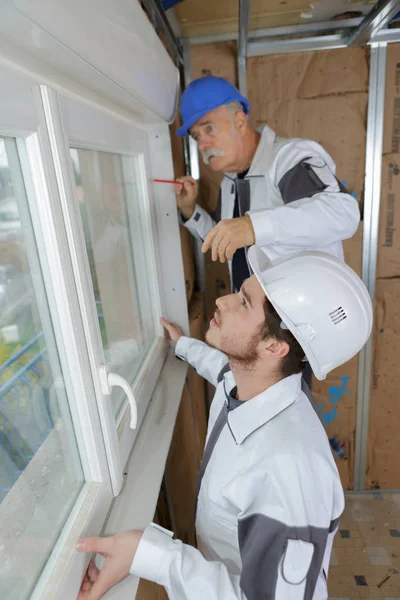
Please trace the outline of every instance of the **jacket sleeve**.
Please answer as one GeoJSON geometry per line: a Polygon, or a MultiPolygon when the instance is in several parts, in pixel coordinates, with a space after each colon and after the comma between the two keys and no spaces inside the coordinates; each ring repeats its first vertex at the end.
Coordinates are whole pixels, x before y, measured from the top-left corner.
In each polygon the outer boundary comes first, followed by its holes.
{"type": "Polygon", "coordinates": [[[165,587],[169,597],[178,600],[247,600],[240,588],[240,576],[233,576],[229,574],[225,565],[219,562],[211,562],[206,560],[199,550],[178,540],[171,539],[173,534],[155,524],[151,524],[146,529],[140,542],[131,566],[130,573],[137,576],[157,583],[165,587]]]}
{"type": "MultiPolygon", "coordinates": [[[[251,478],[246,493],[249,502],[238,518],[238,535],[242,566],[242,572],[236,575],[229,572],[223,562],[206,560],[199,550],[172,538],[172,533],[154,525],[147,527],[140,543],[131,568],[131,573],[155,582],[165,587],[170,598],[181,600],[258,600],[312,600],[317,586],[320,598],[327,597],[326,583],[322,573],[323,560],[329,536],[334,530],[330,518],[329,506],[321,502],[321,498],[311,486],[305,495],[305,485],[300,482],[301,473],[296,473],[296,468],[287,468],[284,461],[279,466],[281,474],[276,477],[266,475],[263,479],[251,478]]],[[[236,486],[236,492],[240,497],[241,489],[236,486]]]]}
{"type": "Polygon", "coordinates": [[[226,355],[220,351],[212,348],[204,342],[195,339],[182,336],[177,343],[175,349],[176,356],[188,362],[197,372],[201,376],[215,386],[217,385],[217,378],[223,368],[227,363],[228,359],[226,355]]]}
{"type": "Polygon", "coordinates": [[[248,214],[252,221],[257,246],[265,246],[276,244],[282,246],[287,253],[307,249],[320,248],[352,237],[357,229],[360,218],[358,203],[338,181],[335,175],[335,165],[330,157],[319,144],[306,140],[296,140],[285,146],[278,153],[273,183],[281,194],[284,205],[274,209],[249,210],[248,214]]]}
{"type": "Polygon", "coordinates": [[[198,239],[203,242],[208,234],[213,228],[216,224],[215,220],[200,206],[197,203],[194,212],[191,218],[187,220],[183,220],[180,214],[182,224],[198,239]]]}

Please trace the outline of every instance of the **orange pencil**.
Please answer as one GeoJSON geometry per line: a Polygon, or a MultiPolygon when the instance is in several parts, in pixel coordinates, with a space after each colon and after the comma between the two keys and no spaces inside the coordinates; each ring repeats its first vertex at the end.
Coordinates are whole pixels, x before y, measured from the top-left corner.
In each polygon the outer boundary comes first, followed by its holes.
{"type": "MultiPolygon", "coordinates": [[[[165,183],[174,184],[178,184],[183,185],[183,183],[179,181],[171,180],[159,179],[155,179],[152,181],[156,182],[165,183]]],[[[193,186],[194,184],[194,182],[190,182],[192,183],[193,186]]]]}

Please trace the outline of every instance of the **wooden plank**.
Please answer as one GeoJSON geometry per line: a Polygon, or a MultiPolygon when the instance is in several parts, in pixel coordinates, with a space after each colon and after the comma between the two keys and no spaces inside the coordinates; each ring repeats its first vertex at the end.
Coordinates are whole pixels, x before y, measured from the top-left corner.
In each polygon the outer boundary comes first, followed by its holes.
{"type": "Polygon", "coordinates": [[[165,476],[172,508],[176,519],[176,536],[185,543],[195,545],[194,526],[194,516],[196,481],[198,469],[200,464],[200,455],[197,443],[197,438],[192,409],[191,400],[187,385],[185,385],[171,445],[167,461],[165,476]]]}
{"type": "MultiPolygon", "coordinates": [[[[196,489],[197,475],[203,453],[207,427],[207,410],[205,396],[205,381],[190,367],[183,394],[166,467],[165,477],[168,499],[175,523],[175,532],[178,538],[187,543],[195,545],[194,526],[195,495],[196,489]]],[[[193,297],[189,307],[190,335],[198,339],[202,339],[204,315],[204,299],[198,291],[193,297]]]]}
{"type": "MultiPolygon", "coordinates": [[[[238,9],[239,3],[228,0],[221,0],[217,2],[206,0],[200,3],[196,0],[187,0],[174,6],[180,21],[184,36],[209,35],[238,31],[238,9]]],[[[298,24],[305,21],[301,17],[302,11],[309,11],[309,5],[307,0],[263,0],[253,0],[250,22],[250,29],[256,29],[298,24]]]]}
{"type": "MultiPolygon", "coordinates": [[[[207,430],[208,416],[208,412],[206,404],[205,387],[205,380],[191,367],[189,367],[187,380],[189,393],[191,398],[192,408],[195,425],[197,441],[200,458],[203,454],[207,430]]],[[[190,333],[191,337],[201,340],[203,340],[203,334],[205,314],[204,298],[199,291],[193,297],[189,310],[190,333]]]]}
{"type": "Polygon", "coordinates": [[[178,110],[176,117],[174,121],[170,126],[169,131],[170,129],[171,146],[174,170],[174,174],[175,178],[181,177],[186,174],[185,167],[184,149],[183,142],[183,138],[176,135],[176,131],[178,130],[181,125],[181,118],[178,110]]]}
{"type": "Polygon", "coordinates": [[[139,585],[135,598],[138,600],[168,600],[168,595],[164,588],[155,583],[145,580],[141,579],[139,585]]]}

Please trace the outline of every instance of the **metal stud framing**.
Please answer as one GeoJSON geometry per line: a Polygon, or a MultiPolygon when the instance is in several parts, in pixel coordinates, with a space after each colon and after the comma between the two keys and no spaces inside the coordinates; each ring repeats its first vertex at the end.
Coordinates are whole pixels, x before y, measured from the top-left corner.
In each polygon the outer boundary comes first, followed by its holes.
{"type": "Polygon", "coordinates": [[[352,45],[359,46],[367,44],[375,35],[387,25],[400,10],[400,0],[379,0],[377,4],[372,8],[369,14],[365,17],[361,23],[350,36],[348,41],[348,45],[352,45]]]}
{"type": "MultiPolygon", "coordinates": [[[[362,265],[362,276],[373,302],[375,296],[378,243],[382,161],[383,135],[384,103],[386,71],[386,44],[382,43],[371,46],[369,93],[366,149],[364,208],[363,250],[362,265]]],[[[356,433],[354,481],[354,490],[364,490],[365,484],[369,419],[371,373],[372,367],[372,335],[359,356],[356,433]]]]}
{"type": "Polygon", "coordinates": [[[238,58],[238,76],[239,90],[243,96],[247,96],[247,67],[246,69],[249,27],[251,8],[251,0],[239,0],[239,36],[237,56],[238,58]]]}

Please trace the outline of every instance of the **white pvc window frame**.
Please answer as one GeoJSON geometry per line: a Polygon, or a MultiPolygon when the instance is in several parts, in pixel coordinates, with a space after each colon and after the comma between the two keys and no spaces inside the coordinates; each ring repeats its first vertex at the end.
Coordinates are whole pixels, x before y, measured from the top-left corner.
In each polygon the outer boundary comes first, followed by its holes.
{"type": "Polygon", "coordinates": [[[31,600],[49,598],[69,600],[76,597],[75,590],[71,584],[71,574],[83,571],[85,561],[66,540],[76,539],[86,531],[97,532],[101,530],[112,501],[112,489],[95,394],[91,377],[80,310],[65,231],[61,217],[53,163],[47,152],[46,132],[43,127],[44,114],[38,87],[9,69],[0,65],[1,79],[4,86],[0,99],[0,135],[16,139],[19,160],[21,165],[40,264],[52,321],[72,418],[86,481],[32,595],[31,600]]]}
{"type": "MultiPolygon", "coordinates": [[[[75,600],[89,557],[76,552],[75,543],[80,536],[99,534],[102,530],[116,494],[120,492],[125,475],[123,470],[138,432],[130,430],[126,411],[117,429],[108,398],[99,393],[98,370],[102,349],[93,294],[81,283],[84,278],[91,284],[82,229],[76,211],[75,187],[66,131],[71,135],[72,130],[64,129],[62,107],[74,105],[83,146],[89,148],[79,112],[87,114],[85,118],[109,126],[110,140],[103,149],[92,137],[92,148],[123,152],[123,132],[132,127],[141,132],[142,174],[148,205],[148,223],[154,272],[157,282],[158,314],[178,323],[188,332],[188,320],[175,195],[172,186],[155,187],[153,177],[172,179],[173,169],[168,125],[164,123],[142,127],[113,113],[105,111],[64,91],[61,99],[58,92],[46,86],[40,86],[35,79],[0,61],[0,71],[4,92],[0,98],[0,135],[16,138],[40,262],[52,316],[55,315],[55,334],[81,457],[87,482],[83,488],[32,595],[30,600],[75,600]]],[[[135,393],[146,400],[140,404],[139,424],[152,396],[166,358],[168,346],[159,327],[160,335],[135,381],[135,393]]],[[[146,472],[147,464],[143,463],[146,480],[153,482],[154,472],[146,472]]],[[[165,380],[172,363],[169,359],[162,372],[165,380]]],[[[128,481],[123,494],[129,493],[130,485],[128,481]]],[[[154,397],[157,402],[159,391],[154,397]]]]}
{"type": "Polygon", "coordinates": [[[130,428],[130,408],[127,403],[118,418],[116,429],[110,403],[110,397],[103,393],[100,370],[103,365],[107,366],[101,338],[83,230],[81,224],[75,185],[69,151],[70,147],[102,151],[138,158],[140,178],[139,184],[146,217],[147,252],[151,266],[150,278],[155,299],[160,299],[159,276],[155,252],[156,239],[153,233],[156,228],[154,205],[151,196],[152,185],[147,175],[151,170],[149,156],[147,134],[136,125],[105,113],[76,100],[61,96],[54,90],[41,86],[41,92],[51,150],[56,162],[56,176],[73,264],[78,294],[89,352],[92,375],[98,401],[114,494],[118,494],[123,484],[123,470],[145,413],[168,350],[159,321],[161,314],[161,306],[158,300],[154,318],[156,322],[156,338],[138,374],[132,387],[138,405],[138,420],[136,429],[130,428]]]}

